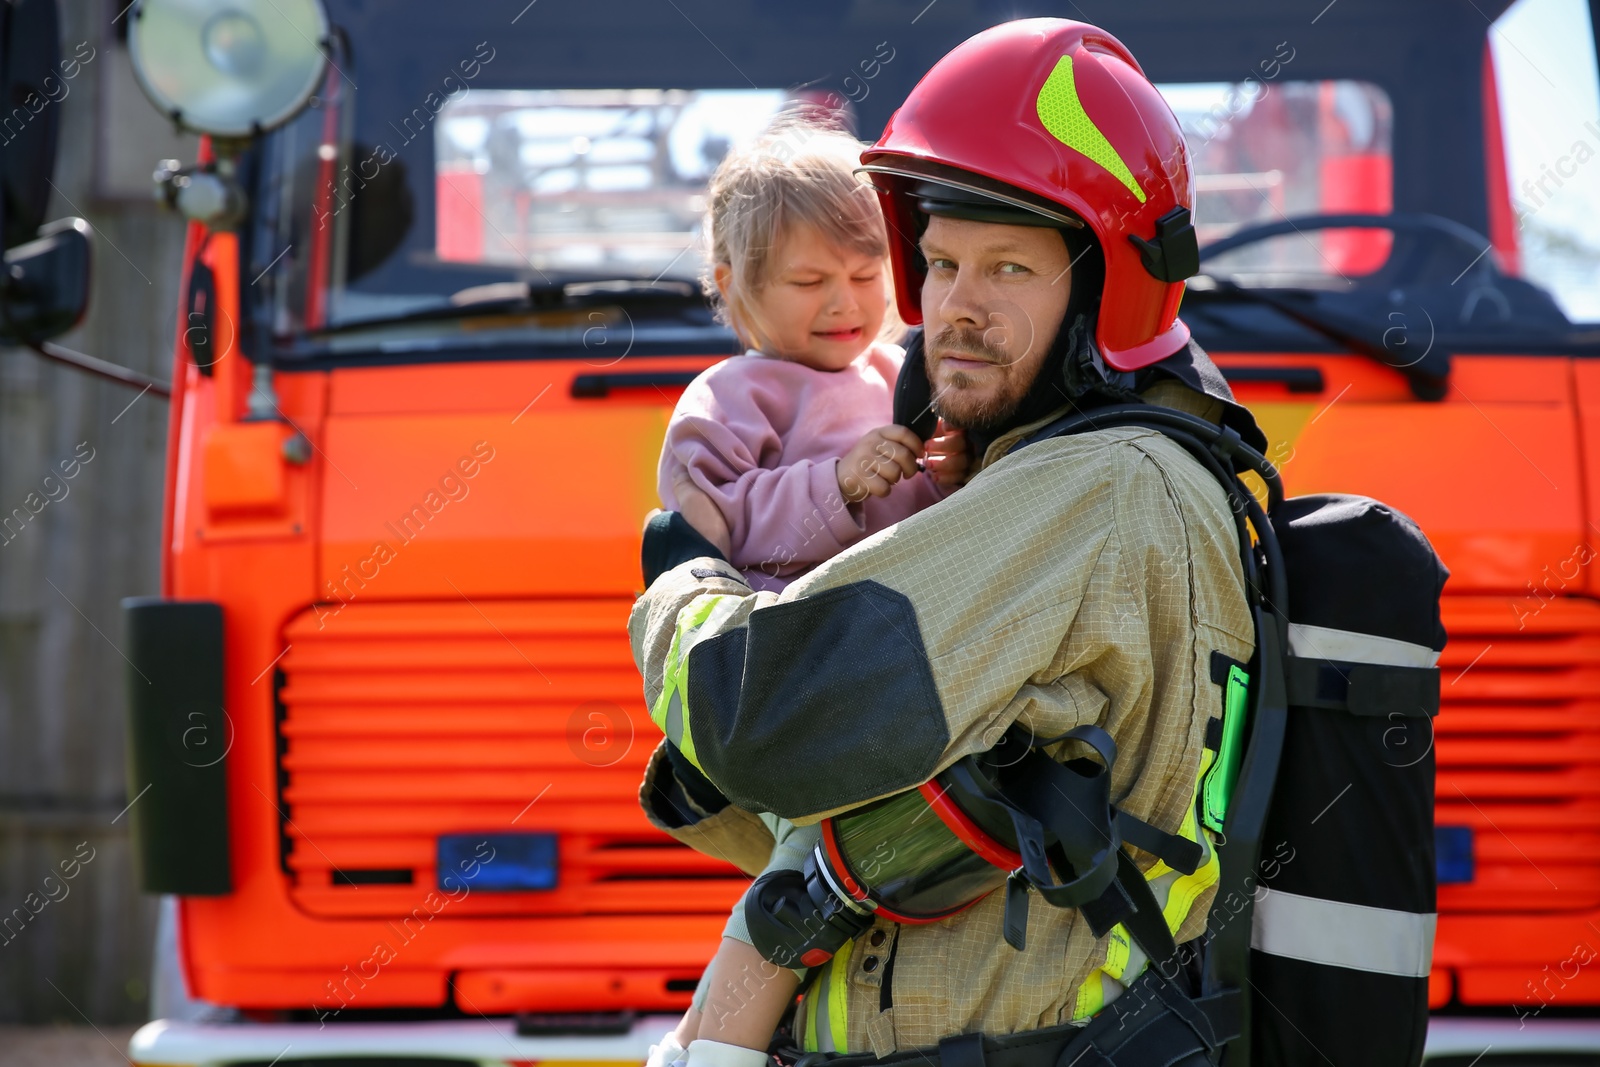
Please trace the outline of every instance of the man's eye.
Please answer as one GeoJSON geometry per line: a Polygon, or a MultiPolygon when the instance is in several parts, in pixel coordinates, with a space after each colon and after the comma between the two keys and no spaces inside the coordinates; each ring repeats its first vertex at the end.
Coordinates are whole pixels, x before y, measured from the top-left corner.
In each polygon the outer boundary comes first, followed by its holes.
{"type": "Polygon", "coordinates": [[[1015,263],[1008,262],[1000,265],[999,270],[1003,273],[1028,273],[1029,269],[1022,265],[1015,263]]]}
{"type": "Polygon", "coordinates": [[[935,257],[928,260],[930,268],[942,270],[954,269],[955,265],[952,261],[946,258],[939,257],[935,257]]]}

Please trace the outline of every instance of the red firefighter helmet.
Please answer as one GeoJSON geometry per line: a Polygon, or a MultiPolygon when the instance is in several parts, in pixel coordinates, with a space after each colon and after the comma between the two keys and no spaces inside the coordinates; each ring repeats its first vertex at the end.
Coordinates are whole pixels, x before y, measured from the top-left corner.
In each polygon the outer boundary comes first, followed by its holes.
{"type": "Polygon", "coordinates": [[[891,119],[881,138],[861,158],[879,193],[892,235],[890,245],[900,315],[911,324],[921,323],[920,296],[924,273],[916,245],[920,230],[912,187],[931,181],[966,194],[979,193],[1074,227],[1086,223],[1102,248],[1106,265],[1095,339],[1107,364],[1118,371],[1138,370],[1181,349],[1190,333],[1177,316],[1185,278],[1198,271],[1198,252],[1191,222],[1193,195],[1189,155],[1176,117],[1126,48],[1107,32],[1082,22],[1037,17],[1002,24],[966,40],[931,68],[891,119]]]}

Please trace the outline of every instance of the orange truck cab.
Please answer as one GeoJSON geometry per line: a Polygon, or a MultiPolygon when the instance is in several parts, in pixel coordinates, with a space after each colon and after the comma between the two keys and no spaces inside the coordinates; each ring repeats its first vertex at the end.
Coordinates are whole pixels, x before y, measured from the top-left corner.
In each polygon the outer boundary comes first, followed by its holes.
{"type": "MultiPolygon", "coordinates": [[[[635,1062],[687,1001],[745,882],[733,867],[677,845],[645,822],[637,789],[655,740],[624,633],[666,420],[684,384],[737,348],[700,296],[697,231],[715,164],[790,106],[831,111],[869,140],[936,58],[985,25],[1055,6],[832,0],[778,7],[705,1],[477,4],[326,0],[325,65],[302,111],[267,132],[208,140],[201,160],[165,169],[167,195],[190,212],[174,370],[161,595],[130,602],[130,796],[144,890],[176,896],[178,960],[190,995],[228,1010],[226,1023],[157,1019],[135,1035],[129,1057],[144,1066],[400,1057],[407,1063],[635,1062]]],[[[1135,5],[1105,17],[1172,101],[1191,136],[1204,261],[1182,313],[1268,431],[1289,491],[1375,495],[1418,519],[1449,567],[1443,710],[1436,723],[1439,901],[1430,1054],[1443,1064],[1482,1050],[1600,1051],[1600,820],[1600,453],[1600,330],[1522,273],[1490,29],[1506,2],[1344,0],[1323,10],[1251,0],[1135,5]]],[[[253,63],[239,20],[288,17],[246,2],[182,32],[198,63],[253,63]]]]}

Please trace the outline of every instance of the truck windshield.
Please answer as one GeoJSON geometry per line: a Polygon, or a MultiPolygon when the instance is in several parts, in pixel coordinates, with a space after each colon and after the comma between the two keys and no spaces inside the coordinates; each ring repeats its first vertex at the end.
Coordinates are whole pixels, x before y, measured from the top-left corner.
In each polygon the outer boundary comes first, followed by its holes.
{"type": "MultiPolygon", "coordinates": [[[[1518,0],[1496,21],[1487,37],[1497,113],[1484,123],[1490,166],[1504,165],[1506,216],[1491,255],[1488,236],[1415,219],[1403,229],[1325,226],[1310,221],[1320,215],[1389,215],[1396,202],[1395,142],[1397,108],[1417,108],[1417,101],[1365,80],[1296,80],[1296,47],[1286,40],[1243,83],[1169,84],[1160,87],[1185,128],[1197,172],[1197,227],[1202,245],[1225,250],[1206,258],[1183,311],[1204,344],[1310,348],[1319,344],[1305,319],[1343,323],[1342,333],[1364,332],[1381,345],[1418,333],[1456,350],[1595,353],[1600,312],[1600,183],[1582,180],[1580,172],[1600,144],[1600,91],[1589,11],[1577,0],[1518,0]],[[1292,303],[1247,299],[1235,287],[1285,294],[1292,303]],[[1229,238],[1252,231],[1257,238],[1237,244],[1229,238]]],[[[1430,203],[1413,197],[1409,213],[1427,213],[1430,203]]]]}
{"type": "MultiPolygon", "coordinates": [[[[949,43],[876,41],[851,48],[848,77],[796,77],[811,66],[699,68],[669,49],[656,67],[545,55],[525,41],[520,46],[439,14],[427,33],[403,31],[355,0],[333,0],[336,64],[312,108],[263,140],[250,161],[254,210],[245,237],[247,314],[284,359],[344,351],[566,344],[592,334],[594,294],[616,294],[605,321],[625,321],[636,351],[725,352],[733,343],[690,288],[702,270],[698,240],[709,176],[725,153],[757,137],[784,110],[814,108],[858,135],[873,137],[916,79],[949,43]],[[581,314],[557,314],[572,284],[591,285],[581,314]],[[524,289],[536,297],[521,314],[514,300],[482,298],[524,289]]],[[[1493,278],[1487,238],[1461,256],[1462,234],[1372,226],[1298,226],[1313,216],[1425,214],[1445,193],[1419,197],[1416,170],[1432,163],[1406,146],[1420,104],[1376,77],[1307,79],[1312,65],[1287,41],[1257,63],[1247,81],[1161,84],[1189,139],[1196,171],[1196,223],[1203,246],[1290,221],[1287,232],[1265,232],[1204,263],[1205,272],[1234,286],[1284,293],[1385,329],[1398,293],[1463,350],[1559,350],[1595,345],[1592,321],[1592,259],[1585,243],[1578,285],[1514,262],[1493,278]]],[[[1212,299],[1216,289],[1200,278],[1183,310],[1202,342],[1218,348],[1327,348],[1331,341],[1260,302],[1212,299]]],[[[1535,220],[1542,227],[1559,220],[1553,207],[1535,220]]]]}
{"type": "Polygon", "coordinates": [[[762,90],[484,90],[446,103],[435,126],[435,250],[440,261],[496,265],[554,273],[603,272],[629,277],[695,277],[701,266],[697,243],[709,175],[726,152],[760,134],[786,103],[783,92],[762,90]]]}
{"type": "MultiPolygon", "coordinates": [[[[1196,229],[1202,247],[1252,225],[1323,213],[1387,214],[1393,209],[1392,106],[1387,93],[1372,83],[1346,80],[1306,81],[1287,77],[1296,53],[1287,44],[1258,77],[1239,83],[1164,84],[1159,87],[1181,122],[1196,171],[1196,229]]],[[[1249,246],[1229,256],[1226,266],[1232,274],[1249,274],[1251,284],[1280,285],[1315,284],[1327,277],[1370,273],[1387,259],[1391,236],[1382,230],[1342,230],[1321,231],[1298,241],[1271,241],[1249,246]]]]}
{"type": "MultiPolygon", "coordinates": [[[[506,301],[484,303],[473,296],[508,283],[559,296],[564,286],[584,283],[697,281],[701,268],[698,238],[709,176],[726,152],[759,136],[780,112],[808,102],[777,89],[474,89],[472,74],[493,63],[493,48],[485,47],[413,107],[376,126],[353,105],[360,99],[334,70],[320,104],[263,145],[260,223],[253,235],[260,248],[285,251],[268,275],[273,330],[280,338],[338,332],[352,345],[351,330],[406,320],[405,336],[456,341],[466,331],[483,340],[484,324],[468,322],[475,310],[504,315],[506,301]]],[[[649,314],[671,311],[680,326],[718,335],[707,314],[660,300],[661,290],[617,285],[616,293],[649,292],[649,314]]],[[[575,323],[546,314],[499,324],[513,333],[559,336],[575,323]]]]}

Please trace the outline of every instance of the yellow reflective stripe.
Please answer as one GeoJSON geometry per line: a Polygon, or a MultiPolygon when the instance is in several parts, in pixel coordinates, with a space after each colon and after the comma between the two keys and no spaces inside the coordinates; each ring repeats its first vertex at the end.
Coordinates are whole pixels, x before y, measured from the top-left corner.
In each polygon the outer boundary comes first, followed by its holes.
{"type": "Polygon", "coordinates": [[[694,766],[703,770],[698,761],[689,721],[689,709],[687,701],[689,654],[698,642],[739,607],[742,597],[724,594],[701,594],[679,611],[676,627],[663,670],[663,688],[651,710],[651,719],[694,766]]]}
{"type": "Polygon", "coordinates": [[[814,976],[802,997],[800,1009],[805,1019],[802,1034],[802,1052],[846,1052],[848,1035],[849,962],[855,945],[852,941],[845,943],[833,958],[815,969],[814,976]]]}
{"type": "Polygon", "coordinates": [[[1159,860],[1144,874],[1162,908],[1164,920],[1175,936],[1186,920],[1194,900],[1205,890],[1216,883],[1220,875],[1220,862],[1212,843],[1209,829],[1197,837],[1199,826],[1195,807],[1190,806],[1178,835],[1202,845],[1202,860],[1193,874],[1185,875],[1159,860]]]}
{"type": "Polygon", "coordinates": [[[833,1048],[822,1050],[840,1053],[848,1052],[848,987],[849,963],[853,952],[854,941],[847,941],[831,961],[831,969],[827,977],[830,987],[827,1006],[829,1027],[833,1048]]]}
{"type": "Polygon", "coordinates": [[[1103,971],[1097,968],[1088,975],[1080,986],[1075,1002],[1072,1021],[1093,1017],[1104,1006],[1103,971]]]}
{"type": "Polygon", "coordinates": [[[1142,203],[1146,203],[1147,196],[1123,160],[1085,110],[1076,89],[1072,57],[1062,55],[1036,97],[1036,111],[1041,122],[1049,133],[1065,145],[1079,152],[1113,175],[1142,203]]]}
{"type": "Polygon", "coordinates": [[[1089,975],[1080,988],[1073,1016],[1074,1020],[1089,1018],[1096,1014],[1106,1005],[1106,980],[1119,979],[1127,967],[1130,951],[1130,940],[1124,927],[1119,924],[1108,933],[1106,963],[1089,975]]]}
{"type": "MultiPolygon", "coordinates": [[[[1143,874],[1163,912],[1163,917],[1175,937],[1184,924],[1195,899],[1219,880],[1221,866],[1208,829],[1202,832],[1197,815],[1205,769],[1213,759],[1208,749],[1202,757],[1202,769],[1196,780],[1195,798],[1186,813],[1178,835],[1202,845],[1202,861],[1191,875],[1184,875],[1159,860],[1143,874]]],[[[1086,1019],[1098,1013],[1107,1004],[1107,986],[1110,981],[1119,982],[1119,990],[1143,972],[1148,963],[1146,955],[1132,944],[1125,928],[1119,924],[1108,933],[1106,961],[1085,979],[1074,1006],[1073,1020],[1086,1019]]]]}
{"type": "MultiPolygon", "coordinates": [[[[1170,887],[1167,900],[1163,906],[1163,914],[1170,930],[1176,935],[1186,921],[1193,902],[1205,890],[1216,884],[1220,875],[1220,861],[1209,840],[1210,833],[1206,830],[1202,844],[1206,854],[1205,859],[1192,874],[1178,876],[1170,887]]],[[[1194,835],[1196,824],[1195,809],[1191,807],[1186,817],[1181,834],[1191,840],[1198,840],[1194,835]]]]}
{"type": "Polygon", "coordinates": [[[681,634],[681,630],[674,633],[663,670],[664,686],[650,712],[652,721],[662,732],[667,734],[668,710],[677,691],[677,681],[681,634]]]}
{"type": "Polygon", "coordinates": [[[683,697],[683,690],[674,693],[667,717],[668,728],[667,732],[682,753],[697,769],[704,770],[698,761],[691,731],[687,727],[687,709],[683,697]]]}
{"type": "Polygon", "coordinates": [[[819,976],[818,982],[814,983],[810,991],[803,995],[800,1008],[804,1012],[805,1020],[802,1044],[802,1050],[806,1052],[820,1051],[817,1030],[817,998],[823,995],[819,991],[826,976],[819,976]]]}

